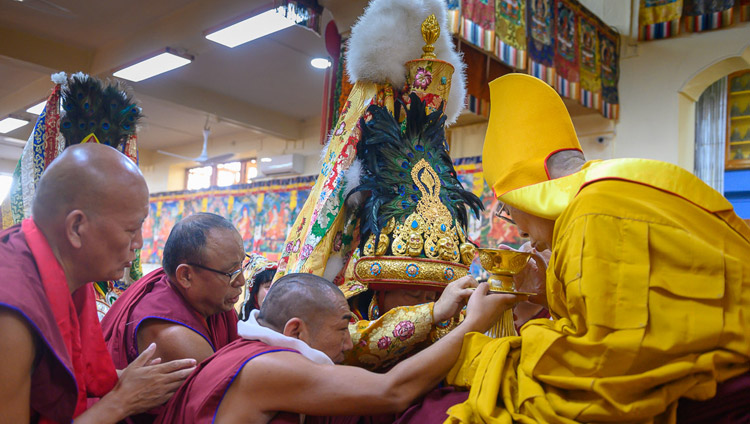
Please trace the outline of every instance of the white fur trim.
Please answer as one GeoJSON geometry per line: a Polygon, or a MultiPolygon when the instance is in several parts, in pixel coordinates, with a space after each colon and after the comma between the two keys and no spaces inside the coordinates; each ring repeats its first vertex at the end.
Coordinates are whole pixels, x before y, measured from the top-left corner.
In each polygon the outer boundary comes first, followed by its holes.
{"type": "Polygon", "coordinates": [[[67,74],[64,72],[59,72],[51,75],[51,80],[54,84],[58,85],[62,85],[66,83],[67,81],[67,74]]]}
{"type": "Polygon", "coordinates": [[[354,189],[360,185],[360,182],[362,170],[362,164],[360,160],[354,160],[349,167],[345,172],[344,176],[345,186],[343,196],[345,199],[354,189]]]}
{"type": "Polygon", "coordinates": [[[405,82],[405,62],[420,58],[423,52],[424,41],[421,34],[421,24],[431,14],[435,14],[441,29],[439,38],[435,45],[435,53],[438,59],[451,63],[455,69],[445,111],[448,125],[454,123],[464,108],[466,95],[465,68],[461,55],[456,49],[448,29],[445,0],[372,0],[353,28],[348,43],[346,69],[353,81],[366,80],[378,83],[390,82],[400,89],[405,82]]]}
{"type": "Polygon", "coordinates": [[[344,266],[344,261],[342,256],[337,254],[333,254],[328,257],[325,269],[322,277],[329,281],[334,281],[343,268],[344,266]]]}

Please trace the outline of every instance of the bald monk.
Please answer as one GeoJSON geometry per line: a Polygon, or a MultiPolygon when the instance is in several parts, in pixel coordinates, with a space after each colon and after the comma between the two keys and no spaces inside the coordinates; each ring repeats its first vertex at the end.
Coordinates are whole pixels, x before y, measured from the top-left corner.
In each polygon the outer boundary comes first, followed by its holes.
{"type": "Polygon", "coordinates": [[[542,81],[523,74],[509,74],[490,83],[492,107],[483,153],[484,176],[518,230],[528,234],[535,251],[551,250],[543,299],[553,319],[530,320],[520,331],[520,337],[493,339],[473,333],[465,338],[461,359],[447,376],[448,383],[472,388],[466,401],[448,409],[449,423],[574,422],[618,422],[663,423],[686,422],[749,422],[750,382],[750,227],[736,215],[729,201],[687,171],[667,163],[640,158],[586,162],[565,105],[557,93],[542,81]],[[697,409],[695,402],[712,405],[697,409]]]}
{"type": "Polygon", "coordinates": [[[489,294],[487,284],[480,284],[469,300],[466,319],[454,330],[430,347],[401,362],[385,374],[373,373],[354,366],[333,365],[344,360],[344,352],[353,347],[348,327],[351,314],[346,300],[337,286],[322,278],[311,274],[288,274],[273,284],[259,311],[252,311],[249,320],[238,325],[241,339],[222,349],[202,363],[170,401],[156,423],[300,423],[299,414],[316,416],[377,414],[401,411],[417,398],[439,383],[457,357],[464,334],[473,331],[486,331],[517,298],[511,295],[489,294]]]}
{"type": "Polygon", "coordinates": [[[148,212],[148,190],[143,176],[131,160],[109,146],[88,143],[69,147],[49,165],[39,182],[32,208],[33,217],[0,233],[0,401],[0,423],[56,422],[95,423],[115,423],[132,414],[147,410],[166,401],[194,368],[194,359],[161,363],[152,345],[122,372],[116,372],[103,340],[96,312],[93,287],[89,282],[120,279],[135,257],[134,251],[142,246],[141,225],[148,212]],[[90,398],[101,398],[96,404],[90,398]]]}

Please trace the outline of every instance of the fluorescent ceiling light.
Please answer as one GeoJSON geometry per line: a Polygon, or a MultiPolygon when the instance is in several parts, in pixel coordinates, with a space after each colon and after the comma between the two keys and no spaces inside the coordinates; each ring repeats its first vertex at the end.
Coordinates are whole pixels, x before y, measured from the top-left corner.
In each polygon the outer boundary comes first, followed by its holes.
{"type": "Polygon", "coordinates": [[[265,163],[273,161],[272,160],[272,159],[268,157],[264,157],[260,159],[260,161],[265,163]]]}
{"type": "Polygon", "coordinates": [[[42,113],[47,102],[46,100],[43,101],[37,104],[26,109],[26,112],[31,113],[29,114],[39,115],[42,113]]]}
{"type": "Polygon", "coordinates": [[[331,62],[328,59],[324,58],[315,58],[311,60],[311,65],[316,68],[319,69],[326,69],[331,66],[331,62]]]}
{"type": "Polygon", "coordinates": [[[8,117],[0,121],[0,133],[4,134],[24,126],[30,122],[25,120],[8,117]]]}
{"type": "Polygon", "coordinates": [[[173,53],[168,49],[167,51],[134,64],[118,71],[113,74],[116,77],[135,82],[141,81],[186,65],[192,61],[192,57],[187,57],[179,56],[173,53]]]}
{"type": "Polygon", "coordinates": [[[210,40],[231,48],[265,36],[292,26],[296,23],[296,17],[289,12],[289,17],[285,16],[284,7],[270,10],[254,16],[229,26],[206,35],[205,37],[210,40]]]}

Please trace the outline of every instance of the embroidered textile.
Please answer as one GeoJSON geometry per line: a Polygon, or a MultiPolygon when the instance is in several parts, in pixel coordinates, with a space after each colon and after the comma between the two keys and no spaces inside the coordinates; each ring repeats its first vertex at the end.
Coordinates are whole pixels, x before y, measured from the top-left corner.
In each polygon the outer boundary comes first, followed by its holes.
{"type": "Polygon", "coordinates": [[[496,0],[495,5],[495,30],[496,40],[494,52],[499,57],[501,61],[517,69],[526,69],[527,57],[526,10],[526,0],[496,0]]]}

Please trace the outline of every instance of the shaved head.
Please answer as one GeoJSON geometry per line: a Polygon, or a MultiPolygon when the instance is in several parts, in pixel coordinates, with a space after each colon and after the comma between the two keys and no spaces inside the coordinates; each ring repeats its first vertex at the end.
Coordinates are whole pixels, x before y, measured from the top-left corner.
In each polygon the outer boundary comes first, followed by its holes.
{"type": "Polygon", "coordinates": [[[120,196],[125,192],[148,196],[148,190],[145,180],[137,166],[127,157],[110,146],[94,143],[88,143],[69,146],[46,168],[38,184],[32,208],[32,213],[38,225],[45,225],[77,208],[90,213],[98,213],[104,208],[113,206],[112,200],[120,196]]]}
{"type": "Polygon", "coordinates": [[[130,267],[135,257],[135,250],[142,246],[141,227],[148,213],[148,190],[145,180],[136,164],[127,157],[110,146],[92,143],[69,146],[47,167],[38,184],[32,207],[32,218],[47,239],[53,252],[63,268],[71,291],[91,281],[117,280],[123,277],[125,268],[130,267]]]}
{"type": "Polygon", "coordinates": [[[260,309],[258,320],[264,324],[280,332],[289,320],[296,317],[301,319],[307,323],[314,325],[318,318],[329,313],[338,305],[339,301],[346,302],[343,294],[336,285],[321,277],[311,274],[303,273],[287,274],[273,283],[260,309]]]}

